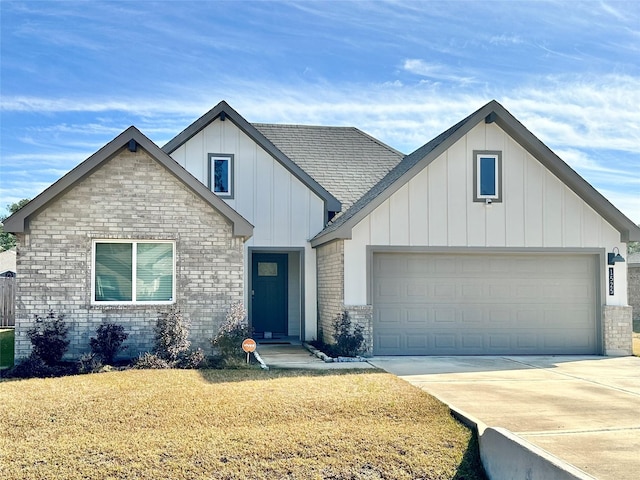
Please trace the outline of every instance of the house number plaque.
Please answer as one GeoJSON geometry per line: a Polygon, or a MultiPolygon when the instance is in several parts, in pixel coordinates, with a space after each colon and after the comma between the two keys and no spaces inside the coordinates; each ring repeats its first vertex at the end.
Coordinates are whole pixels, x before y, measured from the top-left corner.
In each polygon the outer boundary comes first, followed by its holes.
{"type": "Polygon", "coordinates": [[[609,267],[609,295],[614,295],[614,269],[613,267],[609,267]]]}

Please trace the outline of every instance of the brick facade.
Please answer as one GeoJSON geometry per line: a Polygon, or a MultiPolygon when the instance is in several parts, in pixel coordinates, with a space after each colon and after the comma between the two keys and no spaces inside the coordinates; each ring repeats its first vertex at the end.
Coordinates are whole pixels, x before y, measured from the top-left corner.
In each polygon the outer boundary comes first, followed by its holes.
{"type": "Polygon", "coordinates": [[[366,350],[364,354],[368,355],[372,354],[373,340],[372,324],[373,320],[373,307],[369,305],[345,306],[344,301],[344,243],[341,239],[318,247],[316,252],[317,264],[318,312],[318,338],[326,343],[334,343],[332,323],[341,312],[346,311],[349,315],[352,323],[362,325],[365,338],[366,350]]]}
{"type": "Polygon", "coordinates": [[[316,250],[317,272],[318,318],[318,339],[327,343],[333,343],[331,323],[344,308],[344,241],[339,240],[319,246],[316,250]]]}
{"type": "Polygon", "coordinates": [[[603,352],[605,356],[624,356],[632,354],[632,308],[628,306],[617,306],[603,305],[603,352]]]}
{"type": "Polygon", "coordinates": [[[69,338],[71,342],[66,358],[75,358],[89,350],[89,339],[103,320],[122,324],[129,336],[126,342],[128,357],[152,349],[153,329],[158,311],[169,308],[161,305],[129,306],[91,306],[92,240],[100,239],[174,240],[176,247],[176,305],[191,324],[190,338],[194,347],[201,347],[207,352],[211,351],[210,340],[223,320],[230,303],[243,300],[243,240],[232,235],[232,225],[228,220],[140,148],[136,153],[123,150],[30,218],[28,232],[18,234],[18,271],[16,317],[16,358],[27,356],[32,348],[26,334],[36,314],[43,315],[51,308],[65,316],[70,328],[69,338]]]}
{"type": "Polygon", "coordinates": [[[363,356],[373,356],[373,305],[359,305],[357,306],[344,306],[344,310],[348,313],[353,325],[357,324],[362,326],[363,330],[365,351],[363,352],[363,356]]]}

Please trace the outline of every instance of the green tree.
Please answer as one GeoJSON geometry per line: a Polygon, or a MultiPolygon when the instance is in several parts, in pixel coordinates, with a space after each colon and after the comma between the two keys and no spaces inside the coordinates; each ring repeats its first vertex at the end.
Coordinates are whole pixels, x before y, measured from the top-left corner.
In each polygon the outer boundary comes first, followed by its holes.
{"type": "MultiPolygon", "coordinates": [[[[10,233],[4,231],[4,226],[0,224],[0,251],[4,251],[10,249],[16,245],[16,240],[14,235],[10,233]]],[[[15,213],[31,200],[25,198],[17,202],[7,206],[12,215],[15,213]]],[[[0,222],[4,222],[7,216],[3,216],[0,220],[0,222]]]]}

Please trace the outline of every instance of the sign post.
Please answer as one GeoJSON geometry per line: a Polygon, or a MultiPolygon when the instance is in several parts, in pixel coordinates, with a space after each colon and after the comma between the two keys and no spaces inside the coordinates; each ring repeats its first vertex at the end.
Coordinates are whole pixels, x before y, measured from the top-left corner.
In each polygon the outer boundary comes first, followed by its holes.
{"type": "Polygon", "coordinates": [[[242,347],[243,351],[247,353],[247,363],[249,363],[249,357],[250,353],[255,351],[256,349],[256,343],[254,339],[248,338],[249,339],[245,339],[242,343],[242,347]]]}

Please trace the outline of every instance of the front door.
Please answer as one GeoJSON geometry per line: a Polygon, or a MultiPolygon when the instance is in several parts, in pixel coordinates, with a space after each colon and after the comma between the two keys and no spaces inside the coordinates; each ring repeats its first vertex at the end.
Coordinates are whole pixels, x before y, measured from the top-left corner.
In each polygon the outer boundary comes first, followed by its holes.
{"type": "Polygon", "coordinates": [[[275,253],[253,253],[252,258],[252,327],[258,337],[264,336],[265,332],[269,332],[275,337],[287,335],[288,315],[288,297],[287,293],[288,283],[288,255],[275,253]]]}

